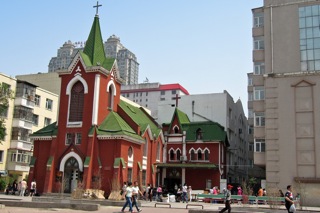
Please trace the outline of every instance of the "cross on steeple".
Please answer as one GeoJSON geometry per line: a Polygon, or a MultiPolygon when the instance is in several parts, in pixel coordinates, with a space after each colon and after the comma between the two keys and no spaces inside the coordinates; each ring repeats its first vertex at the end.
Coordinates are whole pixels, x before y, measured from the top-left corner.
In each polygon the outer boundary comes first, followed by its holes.
{"type": "Polygon", "coordinates": [[[100,3],[100,6],[97,0],[97,5],[92,7],[95,8],[96,8],[96,15],[98,15],[98,8],[102,6],[100,3]]]}
{"type": "Polygon", "coordinates": [[[177,95],[179,94],[176,94],[176,97],[172,97],[172,100],[176,100],[176,109],[178,106],[178,99],[180,99],[182,98],[177,95]]]}

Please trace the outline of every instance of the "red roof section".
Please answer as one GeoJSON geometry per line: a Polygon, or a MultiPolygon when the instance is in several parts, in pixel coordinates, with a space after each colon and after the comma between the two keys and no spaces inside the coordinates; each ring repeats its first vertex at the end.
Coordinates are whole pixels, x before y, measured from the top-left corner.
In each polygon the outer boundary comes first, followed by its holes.
{"type": "Polygon", "coordinates": [[[184,87],[177,83],[173,84],[167,84],[161,85],[157,88],[143,88],[135,89],[125,90],[121,90],[121,93],[126,93],[139,92],[156,91],[173,90],[180,90],[186,94],[187,95],[189,95],[189,93],[184,87]]]}
{"type": "Polygon", "coordinates": [[[170,84],[160,85],[159,91],[160,89],[160,91],[163,90],[179,90],[183,91],[186,95],[189,95],[189,93],[185,88],[180,85],[181,84],[175,83],[177,84],[170,84]]]}

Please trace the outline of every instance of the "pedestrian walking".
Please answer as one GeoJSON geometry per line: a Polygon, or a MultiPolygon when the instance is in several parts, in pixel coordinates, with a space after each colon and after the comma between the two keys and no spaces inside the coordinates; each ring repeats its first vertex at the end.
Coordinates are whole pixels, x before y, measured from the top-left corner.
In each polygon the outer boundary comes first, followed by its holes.
{"type": "Polygon", "coordinates": [[[123,198],[124,196],[126,201],[123,207],[122,208],[121,212],[124,212],[124,210],[129,204],[129,212],[133,213],[131,212],[133,212],[132,205],[132,191],[133,193],[132,183],[130,182],[126,183],[129,185],[126,188],[125,192],[123,194],[123,198]]]}
{"type": "Polygon", "coordinates": [[[27,187],[27,183],[25,179],[24,178],[21,182],[21,187],[20,196],[24,196],[25,194],[26,189],[27,187]]]}
{"type": "Polygon", "coordinates": [[[289,185],[287,187],[287,192],[285,194],[285,206],[288,212],[288,213],[292,213],[296,212],[296,211],[293,198],[292,187],[293,186],[289,185]]]}
{"type": "Polygon", "coordinates": [[[231,211],[231,204],[230,206],[231,200],[231,190],[233,187],[232,185],[228,185],[224,195],[225,208],[224,208],[220,211],[219,212],[219,213],[226,212],[224,211],[228,210],[228,213],[232,212],[231,211]]]}
{"type": "Polygon", "coordinates": [[[36,191],[36,182],[34,179],[31,183],[30,188],[30,195],[28,196],[32,196],[31,197],[35,195],[36,191]]]}
{"type": "Polygon", "coordinates": [[[148,195],[148,199],[146,199],[150,201],[151,203],[152,201],[153,188],[151,184],[149,184],[148,189],[149,187],[148,193],[147,197],[148,195]]]}
{"type": "Polygon", "coordinates": [[[139,195],[142,196],[143,196],[143,195],[139,188],[137,180],[136,182],[135,180],[134,185],[132,188],[133,190],[132,195],[133,201],[132,205],[133,207],[135,206],[138,212],[140,212],[143,210],[139,209],[139,208],[137,204],[137,200],[139,195]]]}
{"type": "Polygon", "coordinates": [[[188,193],[188,188],[187,183],[185,183],[182,188],[182,200],[184,204],[184,202],[188,203],[188,196],[187,191],[188,193]]]}

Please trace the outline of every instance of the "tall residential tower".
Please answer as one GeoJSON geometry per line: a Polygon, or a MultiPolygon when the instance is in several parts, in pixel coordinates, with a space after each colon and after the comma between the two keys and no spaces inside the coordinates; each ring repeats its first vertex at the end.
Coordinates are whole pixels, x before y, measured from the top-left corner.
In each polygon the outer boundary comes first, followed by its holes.
{"type": "Polygon", "coordinates": [[[253,56],[254,72],[248,74],[248,98],[249,122],[252,141],[254,145],[254,164],[266,169],[266,187],[285,190],[287,185],[293,185],[296,193],[300,193],[303,205],[313,206],[317,204],[317,196],[320,192],[320,135],[320,111],[320,2],[315,0],[264,0],[263,7],[253,9],[253,27],[252,31],[253,43],[253,56]]]}
{"type": "MultiPolygon", "coordinates": [[[[105,53],[107,57],[117,58],[117,64],[120,72],[120,76],[123,80],[122,84],[127,85],[138,84],[139,68],[139,64],[136,55],[129,50],[120,43],[120,38],[114,35],[111,35],[104,44],[105,53]]],[[[66,69],[70,64],[72,60],[79,51],[84,49],[85,42],[74,42],[69,41],[64,43],[62,47],[59,48],[57,52],[57,56],[51,58],[48,67],[48,72],[56,72],[60,70],[66,69]]]]}

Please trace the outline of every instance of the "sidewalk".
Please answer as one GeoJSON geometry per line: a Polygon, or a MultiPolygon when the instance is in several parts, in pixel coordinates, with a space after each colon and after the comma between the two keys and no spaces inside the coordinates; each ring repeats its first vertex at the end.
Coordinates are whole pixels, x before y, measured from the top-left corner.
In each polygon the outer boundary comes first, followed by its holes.
{"type": "MultiPolygon", "coordinates": [[[[169,203],[163,203],[144,201],[140,201],[141,205],[142,212],[163,213],[173,212],[176,213],[188,213],[190,209],[198,209],[211,210],[207,212],[218,212],[218,210],[224,207],[224,204],[215,204],[200,202],[178,203],[179,202],[169,203]]],[[[6,206],[0,210],[1,213],[35,213],[39,212],[44,213],[48,212],[52,213],[52,211],[58,211],[62,213],[86,212],[72,209],[50,208],[44,209],[46,208],[37,208],[37,205],[33,208],[23,208],[19,207],[19,203],[26,202],[32,203],[32,197],[22,197],[15,195],[10,195],[0,194],[0,203],[6,201],[18,201],[18,205],[14,207],[6,206]]],[[[268,205],[250,205],[247,207],[237,204],[231,204],[232,212],[253,212],[268,213],[266,212],[275,213],[286,213],[284,206],[280,206],[279,205],[280,209],[276,209],[272,208],[268,205]]],[[[103,206],[102,204],[98,210],[92,212],[99,213],[116,213],[121,212],[121,206],[103,206]]],[[[303,207],[303,210],[297,209],[297,212],[320,212],[320,206],[318,207],[303,207]]],[[[129,208],[127,207],[126,211],[128,212],[129,208]]],[[[133,210],[136,212],[136,209],[133,210]]],[[[90,202],[90,200],[87,201],[90,202]]]]}

